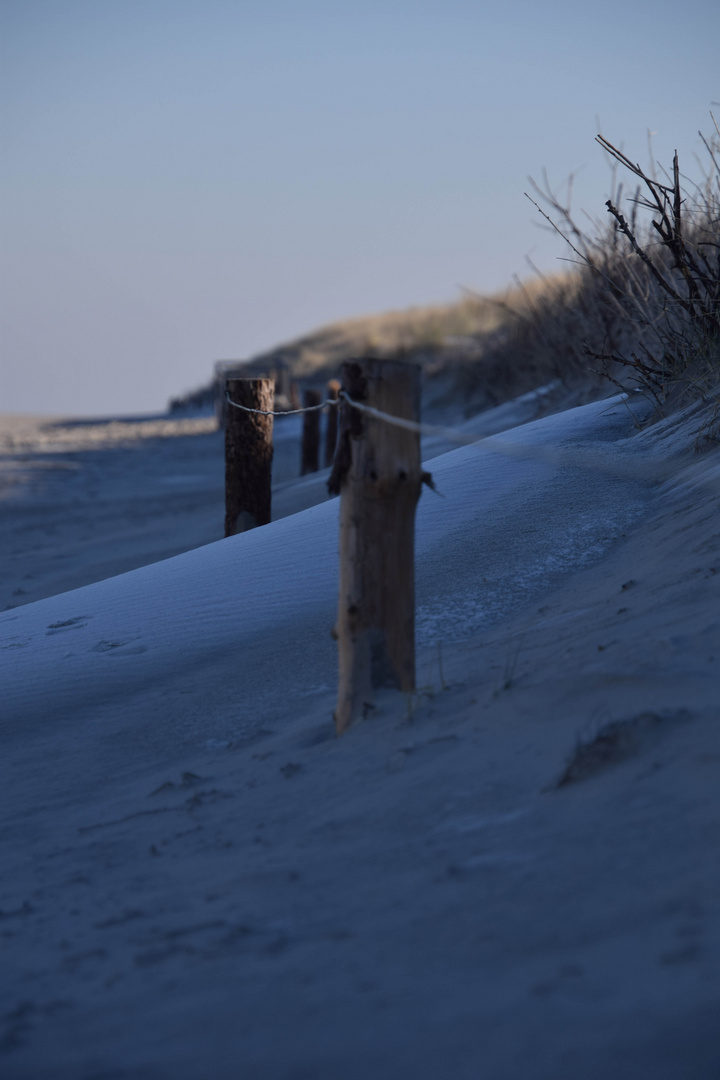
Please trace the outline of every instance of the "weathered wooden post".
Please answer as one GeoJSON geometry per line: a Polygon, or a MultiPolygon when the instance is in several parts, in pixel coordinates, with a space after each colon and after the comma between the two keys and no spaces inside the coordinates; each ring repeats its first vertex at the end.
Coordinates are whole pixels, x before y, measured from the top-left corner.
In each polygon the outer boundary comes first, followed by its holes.
{"type": "MultiPolygon", "coordinates": [[[[226,498],[225,537],[271,522],[271,471],[273,452],[273,417],[246,412],[228,404],[225,431],[225,494],[226,498]]],[[[230,399],[247,408],[272,412],[274,400],[274,380],[270,378],[244,379],[233,378],[226,381],[226,388],[230,399]]]]}
{"type": "MultiPolygon", "coordinates": [[[[328,488],[331,494],[340,494],[340,551],[338,620],[335,628],[339,655],[339,685],[335,721],[338,735],[364,716],[373,705],[373,689],[387,685],[409,692],[415,689],[414,623],[415,619],[414,566],[414,535],[415,513],[422,482],[419,435],[355,409],[345,401],[341,404],[340,437],[328,488]]],[[[417,422],[420,415],[420,368],[411,363],[368,358],[343,364],[342,388],[352,399],[393,416],[417,422]]]]}
{"type": "MultiPolygon", "coordinates": [[[[327,420],[325,446],[325,467],[331,466],[334,460],[336,446],[337,442],[338,422],[338,406],[329,406],[327,409],[327,420]]],[[[327,399],[333,401],[337,400],[341,387],[341,383],[336,379],[328,380],[327,387],[327,399]]]]}
{"type": "MultiPolygon", "coordinates": [[[[320,410],[316,408],[311,412],[306,412],[303,417],[303,424],[301,458],[301,475],[317,471],[319,467],[320,425],[320,410]]],[[[304,391],[303,404],[304,408],[311,408],[320,405],[323,399],[320,391],[316,389],[308,389],[304,391]]]]}

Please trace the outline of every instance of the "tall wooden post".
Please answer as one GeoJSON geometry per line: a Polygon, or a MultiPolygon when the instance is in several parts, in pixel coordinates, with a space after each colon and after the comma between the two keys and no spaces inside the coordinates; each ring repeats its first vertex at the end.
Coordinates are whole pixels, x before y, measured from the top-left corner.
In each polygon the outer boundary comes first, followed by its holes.
{"type": "MultiPolygon", "coordinates": [[[[339,735],[373,708],[373,689],[388,685],[408,692],[415,689],[414,625],[415,621],[414,560],[414,517],[422,483],[419,435],[390,425],[343,402],[341,406],[340,438],[328,487],[331,494],[341,494],[340,523],[339,607],[336,628],[339,656],[339,683],[335,722],[339,735]]],[[[420,414],[420,368],[411,363],[370,358],[343,364],[343,389],[355,400],[394,416],[418,422],[420,414]]]]}
{"type": "MultiPolygon", "coordinates": [[[[327,409],[327,420],[325,446],[325,466],[328,467],[333,464],[337,442],[338,422],[338,406],[329,406],[327,409]]],[[[341,384],[337,379],[333,379],[327,382],[327,399],[335,402],[338,398],[339,392],[341,388],[341,384]]]]}
{"type": "MultiPolygon", "coordinates": [[[[226,500],[225,537],[271,522],[271,471],[273,452],[273,417],[254,414],[227,405],[225,436],[225,490],[226,500]]],[[[229,397],[240,405],[269,412],[274,408],[274,380],[269,378],[247,379],[227,379],[226,386],[229,397]]]]}
{"type": "MultiPolygon", "coordinates": [[[[320,410],[316,409],[311,412],[306,412],[303,417],[303,424],[301,458],[301,475],[318,471],[319,467],[320,427],[320,410]]],[[[307,389],[304,393],[302,405],[306,408],[320,405],[323,399],[320,391],[316,389],[307,389]]]]}

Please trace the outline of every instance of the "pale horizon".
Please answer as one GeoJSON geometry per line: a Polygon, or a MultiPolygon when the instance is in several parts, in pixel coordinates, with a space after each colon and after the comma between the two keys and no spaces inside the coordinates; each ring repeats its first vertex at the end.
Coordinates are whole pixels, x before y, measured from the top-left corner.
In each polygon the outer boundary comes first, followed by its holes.
{"type": "Polygon", "coordinates": [[[587,12],[564,0],[540,7],[523,0],[498,8],[462,0],[335,5],[319,0],[265,2],[135,0],[119,6],[80,0],[3,0],[0,111],[2,261],[0,411],[86,415],[164,411],[169,399],[208,382],[216,358],[246,358],[339,319],[459,300],[463,288],[491,294],[532,273],[528,260],[546,272],[562,269],[570,252],[546,230],[525,196],[529,174],[540,180],[544,167],[558,190],[574,172],[574,206],[602,220],[610,170],[594,139],[597,129],[645,166],[651,130],[655,159],[668,165],[677,147],[683,172],[698,176],[699,130],[711,130],[710,110],[720,95],[715,52],[720,33],[720,9],[709,0],[688,0],[679,19],[670,3],[602,3],[587,12]]]}

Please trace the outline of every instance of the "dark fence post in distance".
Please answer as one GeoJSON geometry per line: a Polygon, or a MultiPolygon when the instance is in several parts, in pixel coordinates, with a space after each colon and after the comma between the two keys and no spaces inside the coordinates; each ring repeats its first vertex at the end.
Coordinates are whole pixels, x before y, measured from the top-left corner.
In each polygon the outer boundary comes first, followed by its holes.
{"type": "MultiPolygon", "coordinates": [[[[419,434],[396,427],[356,409],[342,401],[339,440],[328,488],[331,494],[340,494],[340,549],[338,617],[334,633],[338,640],[339,682],[335,721],[337,733],[341,734],[373,708],[373,689],[386,685],[411,693],[415,688],[415,653],[414,532],[416,507],[422,483],[419,434]]],[[[342,389],[352,398],[391,415],[418,422],[420,415],[420,367],[412,363],[367,358],[343,364],[342,389]]]]}
{"type": "MultiPolygon", "coordinates": [[[[301,456],[301,475],[317,471],[319,467],[320,425],[320,410],[316,409],[311,412],[306,412],[303,417],[302,447],[301,456]]],[[[305,408],[320,405],[323,399],[320,391],[316,389],[308,389],[304,391],[303,404],[305,408]]]]}
{"type": "MultiPolygon", "coordinates": [[[[273,452],[273,417],[249,413],[226,403],[227,410],[225,433],[225,538],[271,522],[271,471],[273,452]]],[[[225,382],[230,399],[247,408],[272,411],[274,402],[274,380],[270,378],[243,379],[233,378],[225,382]]]]}
{"type": "MultiPolygon", "coordinates": [[[[328,467],[332,465],[334,459],[337,440],[338,422],[338,406],[329,406],[327,409],[327,420],[325,446],[325,466],[328,467]]],[[[327,384],[327,400],[337,401],[341,385],[340,380],[332,379],[327,384]]]]}
{"type": "Polygon", "coordinates": [[[215,388],[215,413],[218,423],[218,428],[222,430],[226,429],[227,419],[227,411],[229,407],[226,400],[225,395],[227,384],[227,380],[223,377],[216,375],[215,388]]]}

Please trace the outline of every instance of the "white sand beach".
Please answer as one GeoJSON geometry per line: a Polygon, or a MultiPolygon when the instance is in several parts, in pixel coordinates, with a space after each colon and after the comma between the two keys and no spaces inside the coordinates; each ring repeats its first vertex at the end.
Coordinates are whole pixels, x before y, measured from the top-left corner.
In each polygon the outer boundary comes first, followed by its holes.
{"type": "Polygon", "coordinates": [[[704,414],[697,407],[638,431],[642,403],[615,398],[533,420],[531,404],[468,423],[480,434],[510,428],[473,448],[427,447],[439,496],[425,491],[417,515],[418,693],[382,692],[372,716],[338,740],[334,734],[337,501],[326,499],[320,475],[296,481],[297,430],[277,431],[276,521],[260,529],[222,541],[222,438],[204,418],[146,420],[157,429],[89,433],[91,424],[44,429],[34,420],[3,426],[0,655],[3,821],[0,932],[2,936],[0,1074],[10,1080],[148,1080],[251,1077],[258,1080],[440,1080],[714,1080],[720,1073],[720,450],[695,448],[704,414]]]}

